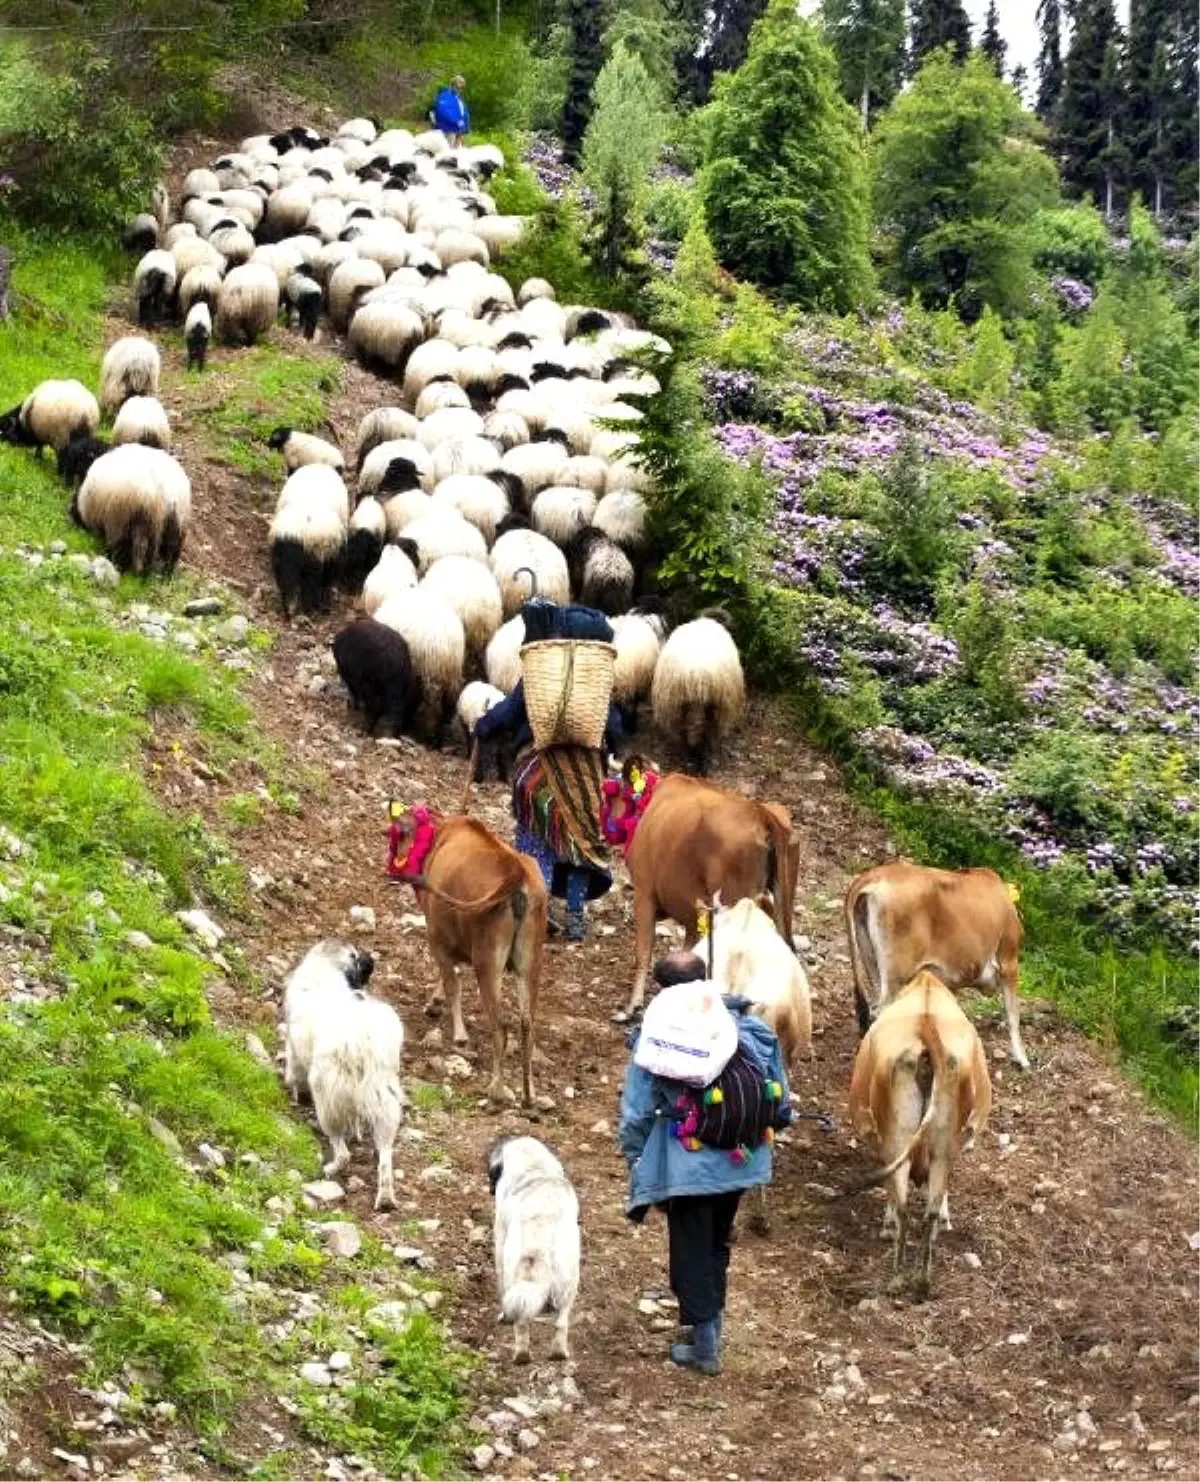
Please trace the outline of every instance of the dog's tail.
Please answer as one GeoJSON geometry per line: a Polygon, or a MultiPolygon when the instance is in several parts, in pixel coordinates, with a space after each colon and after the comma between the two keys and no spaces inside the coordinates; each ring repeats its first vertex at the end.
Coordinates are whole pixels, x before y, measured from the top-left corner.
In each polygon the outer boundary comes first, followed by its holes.
{"type": "Polygon", "coordinates": [[[554,1280],[550,1262],[544,1252],[529,1252],[521,1256],[517,1264],[514,1280],[507,1286],[501,1301],[501,1316],[506,1323],[530,1323],[554,1305],[552,1299],[554,1280]]]}

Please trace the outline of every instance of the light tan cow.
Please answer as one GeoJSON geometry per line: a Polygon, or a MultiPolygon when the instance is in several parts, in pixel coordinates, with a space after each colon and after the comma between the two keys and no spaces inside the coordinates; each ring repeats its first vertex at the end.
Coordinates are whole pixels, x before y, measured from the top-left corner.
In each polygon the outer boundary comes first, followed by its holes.
{"type": "Polygon", "coordinates": [[[845,918],[855,982],[856,1005],[860,1030],[864,1031],[898,988],[926,968],[954,991],[973,985],[1003,991],[1013,1061],[1024,1070],[1030,1066],[1021,1038],[1017,995],[1022,927],[1011,890],[993,870],[982,868],[953,872],[921,866],[904,859],[869,869],[852,882],[845,899],[845,918]]]}
{"type": "Polygon", "coordinates": [[[731,906],[717,910],[712,926],[713,977],[729,993],[746,997],[751,1002],[751,1012],[768,1024],[779,1040],[786,1068],[798,1054],[812,1058],[812,1013],[809,983],[801,963],[778,933],[769,915],[748,897],[731,906]]]}
{"type": "Polygon", "coordinates": [[[978,1035],[949,990],[931,973],[922,971],[883,1007],[860,1045],[851,1080],[848,1116],[857,1133],[877,1135],[885,1166],[848,1194],[888,1181],[896,1225],[891,1290],[900,1291],[904,1284],[903,1264],[909,1224],[909,1181],[926,1184],[921,1270],[913,1286],[920,1296],[929,1293],[934,1244],[940,1223],[949,1225],[948,1194],[950,1171],[957,1152],[983,1130],[990,1111],[992,1095],[985,1054],[978,1035]]]}
{"type": "Polygon", "coordinates": [[[792,946],[793,909],[800,845],[784,807],[747,799],[708,782],[681,774],[668,774],[657,785],[628,850],[627,861],[634,892],[635,978],[627,1008],[616,1017],[623,1020],[643,1005],[657,920],[668,916],[684,927],[690,947],[698,938],[697,902],[711,902],[718,893],[726,900],[772,897],[775,926],[788,946],[792,946]]]}
{"type": "Polygon", "coordinates": [[[494,1101],[504,1100],[503,1068],[506,1034],[501,1009],[503,972],[510,969],[515,976],[520,1029],[524,1105],[533,1103],[532,1061],[539,985],[548,914],[547,892],[537,863],[513,849],[479,821],[461,816],[442,819],[435,816],[436,834],[417,875],[410,879],[426,919],[430,948],[441,973],[442,984],[426,1004],[426,1012],[440,1011],[444,993],[449,999],[455,1044],[466,1044],[468,1037],[462,1015],[459,966],[472,966],[493,1037],[492,1073],[488,1094],[494,1101]]]}

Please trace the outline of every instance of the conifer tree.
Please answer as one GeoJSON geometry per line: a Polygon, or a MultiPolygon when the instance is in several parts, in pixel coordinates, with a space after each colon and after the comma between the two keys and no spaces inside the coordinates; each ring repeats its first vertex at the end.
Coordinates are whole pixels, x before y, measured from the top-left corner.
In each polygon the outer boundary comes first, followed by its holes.
{"type": "Polygon", "coordinates": [[[592,90],[603,63],[601,0],[566,0],[569,43],[569,69],[561,132],[565,158],[572,163],[578,162],[592,109],[592,90]]]}
{"type": "Polygon", "coordinates": [[[1064,81],[1064,71],[1062,53],[1062,14],[1059,0],[1038,0],[1037,15],[1041,36],[1041,44],[1038,61],[1038,74],[1039,80],[1036,107],[1037,115],[1048,124],[1052,124],[1056,116],[1064,81]]]}
{"type": "Polygon", "coordinates": [[[1004,64],[1007,47],[999,29],[999,18],[996,0],[990,0],[986,14],[984,33],[979,48],[992,64],[998,77],[1004,77],[1004,64]]]}
{"type": "Polygon", "coordinates": [[[1121,130],[1124,105],[1123,40],[1117,24],[1113,0],[1076,0],[1056,129],[1065,180],[1079,192],[1090,194],[1101,208],[1112,211],[1123,146],[1121,130]]]}
{"type": "Polygon", "coordinates": [[[970,50],[971,40],[969,20],[961,0],[913,0],[911,7],[911,29],[910,54],[912,66],[916,68],[928,53],[947,45],[951,46],[956,60],[960,62],[965,60],[970,50]]]}
{"type": "Polygon", "coordinates": [[[906,29],[904,0],[823,0],[821,15],[824,35],[838,59],[843,95],[858,110],[864,129],[868,126],[874,113],[889,103],[899,90],[904,70],[906,29]]]}

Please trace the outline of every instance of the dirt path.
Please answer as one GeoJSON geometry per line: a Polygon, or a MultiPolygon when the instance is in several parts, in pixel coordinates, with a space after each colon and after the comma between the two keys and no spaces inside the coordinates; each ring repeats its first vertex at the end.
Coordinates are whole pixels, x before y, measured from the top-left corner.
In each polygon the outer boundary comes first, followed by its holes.
{"type": "MultiPolygon", "coordinates": [[[[167,395],[198,510],[185,562],[231,585],[277,642],[248,691],[261,726],[302,776],[317,775],[298,812],[240,832],[236,844],[259,887],[246,921],[225,923],[277,992],[285,972],[318,936],[349,934],[349,907],[368,904],[377,915],[375,987],[400,1009],[408,1031],[407,1074],[454,1088],[453,1110],[415,1113],[397,1151],[403,1203],[397,1216],[374,1216],[366,1188],[350,1194],[354,1214],[386,1241],[412,1218],[438,1221],[420,1239],[455,1296],[448,1320],[456,1337],[485,1356],[476,1381],[478,1415],[496,1454],[482,1469],[509,1477],[1079,1477],[1196,1472],[1196,1164],[1193,1144],[1146,1105],[1095,1048],[1042,1005],[1024,1005],[1033,1074],[1010,1068],[998,1019],[985,1027],[997,1098],[991,1127],[955,1178],[953,1231],[940,1242],[934,1300],[920,1307],[881,1296],[887,1251],[878,1238],[882,1196],[829,1205],[823,1191],[849,1182],[867,1166],[842,1123],[856,1035],[838,899],[848,875],[888,847],[879,826],[849,801],[831,768],[778,709],[757,709],[719,772],[723,783],[788,805],[802,838],[797,927],[816,996],[817,1060],[794,1078],[804,1104],[839,1119],[833,1135],[806,1124],[782,1139],[769,1237],[742,1232],[733,1261],[726,1375],[715,1384],[675,1371],[665,1358],[669,1314],[651,1300],[666,1293],[664,1227],[653,1217],[640,1232],[622,1218],[624,1174],[612,1136],[626,1041],[609,1016],[625,994],[633,965],[628,892],[619,888],[595,910],[592,940],[583,947],[550,945],[538,1033],[541,1085],[556,1105],[534,1128],[560,1153],[581,1195],[585,1264],[571,1366],[511,1367],[507,1331],[495,1327],[485,1151],[496,1134],[530,1125],[518,1111],[492,1112],[482,1101],[481,1030],[474,991],[466,993],[472,1072],[466,1079],[421,1008],[437,978],[410,895],[386,884],[382,873],[387,797],[454,807],[463,781],[462,757],[365,739],[332,680],[327,644],[344,616],[282,628],[270,586],[261,505],[271,490],[206,460],[189,424],[190,388],[167,395]]],[[[253,778],[204,779],[160,740],[165,796],[213,816],[221,796],[252,786],[253,778]]],[[[390,398],[385,386],[350,366],[331,422],[347,448],[361,412],[390,398]]],[[[506,789],[477,788],[473,811],[504,834],[510,829],[506,789]]],[[[226,1002],[220,1011],[250,1024],[272,1017],[261,1002],[226,1002]]],[[[360,1151],[354,1171],[373,1187],[370,1162],[360,1151]]]]}

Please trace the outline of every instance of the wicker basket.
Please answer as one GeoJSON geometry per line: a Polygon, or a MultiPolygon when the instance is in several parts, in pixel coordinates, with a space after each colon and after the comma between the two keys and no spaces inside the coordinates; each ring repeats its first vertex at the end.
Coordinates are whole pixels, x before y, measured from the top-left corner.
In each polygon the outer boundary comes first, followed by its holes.
{"type": "Polygon", "coordinates": [[[613,645],[601,642],[558,639],[527,644],[521,648],[525,703],[537,750],[557,745],[577,745],[597,749],[602,747],[612,692],[616,651],[613,645]]]}

